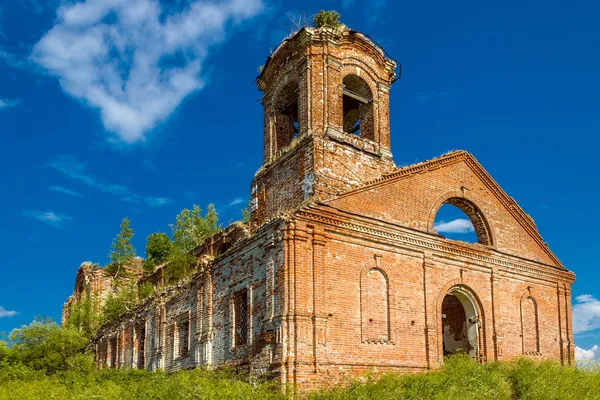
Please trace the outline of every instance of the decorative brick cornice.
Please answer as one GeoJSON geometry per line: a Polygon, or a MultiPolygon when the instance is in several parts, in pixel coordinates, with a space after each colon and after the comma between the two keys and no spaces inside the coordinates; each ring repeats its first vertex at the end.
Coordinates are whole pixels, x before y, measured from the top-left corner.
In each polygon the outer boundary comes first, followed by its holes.
{"type": "Polygon", "coordinates": [[[296,217],[311,221],[318,222],[355,232],[359,234],[363,233],[372,236],[390,240],[395,244],[400,244],[409,248],[416,247],[421,251],[434,251],[469,258],[483,263],[496,265],[509,272],[522,272],[539,276],[543,276],[551,280],[574,281],[574,275],[565,269],[540,263],[532,260],[527,260],[521,264],[507,258],[517,258],[506,255],[495,257],[478,252],[468,246],[455,243],[451,246],[444,245],[426,237],[431,234],[424,232],[412,230],[408,228],[397,226],[377,220],[377,224],[370,222],[365,219],[350,220],[347,216],[340,214],[338,210],[326,205],[314,204],[295,212],[296,217]]]}

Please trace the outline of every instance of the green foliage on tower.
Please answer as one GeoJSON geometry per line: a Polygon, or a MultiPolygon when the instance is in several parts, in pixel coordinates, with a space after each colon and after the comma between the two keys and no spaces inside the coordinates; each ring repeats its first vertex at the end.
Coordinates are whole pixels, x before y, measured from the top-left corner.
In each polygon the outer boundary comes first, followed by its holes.
{"type": "Polygon", "coordinates": [[[250,222],[251,218],[251,213],[248,207],[245,208],[241,210],[242,218],[242,222],[246,223],[250,222]]]}
{"type": "Polygon", "coordinates": [[[108,294],[100,318],[101,324],[107,324],[119,318],[124,313],[133,309],[138,303],[138,289],[135,283],[132,282],[127,284],[108,294]]]}
{"type": "Polygon", "coordinates": [[[194,205],[191,209],[183,209],[176,217],[175,224],[170,225],[172,233],[173,241],[172,247],[168,259],[168,266],[165,270],[165,279],[167,284],[172,284],[187,276],[189,270],[195,267],[196,259],[190,252],[205,240],[218,232],[222,229],[218,222],[218,215],[213,204],[209,204],[206,213],[202,216],[202,210],[198,205],[194,205]]]}
{"type": "Polygon", "coordinates": [[[122,272],[123,267],[129,263],[134,259],[136,253],[131,242],[133,235],[133,231],[130,226],[130,220],[126,217],[124,217],[120,225],[120,231],[112,242],[112,249],[108,256],[110,260],[110,264],[104,269],[109,273],[114,274],[116,280],[122,272]]]}
{"type": "Polygon", "coordinates": [[[313,17],[313,26],[317,28],[326,27],[333,28],[337,28],[343,24],[339,21],[340,15],[337,11],[333,10],[329,11],[322,10],[313,17]]]}

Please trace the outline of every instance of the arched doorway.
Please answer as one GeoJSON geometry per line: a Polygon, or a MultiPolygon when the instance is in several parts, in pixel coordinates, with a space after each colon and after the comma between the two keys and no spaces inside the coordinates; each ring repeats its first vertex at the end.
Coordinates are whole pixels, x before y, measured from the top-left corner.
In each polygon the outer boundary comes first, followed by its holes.
{"type": "Polygon", "coordinates": [[[460,287],[452,287],[445,296],[442,302],[441,318],[443,350],[444,355],[449,355],[461,352],[469,354],[473,358],[478,359],[480,352],[480,334],[481,318],[475,300],[469,292],[460,287]]]}

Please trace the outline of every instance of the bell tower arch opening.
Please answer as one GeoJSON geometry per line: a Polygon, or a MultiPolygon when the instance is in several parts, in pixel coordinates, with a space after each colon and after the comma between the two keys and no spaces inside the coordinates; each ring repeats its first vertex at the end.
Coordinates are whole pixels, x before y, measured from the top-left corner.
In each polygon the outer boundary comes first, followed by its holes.
{"type": "Polygon", "coordinates": [[[299,135],[299,122],[298,91],[299,89],[297,81],[293,81],[286,84],[277,97],[276,102],[275,128],[276,132],[275,138],[276,144],[276,148],[278,152],[286,148],[291,142],[295,138],[299,135]]]}
{"type": "Polygon", "coordinates": [[[363,138],[374,140],[374,128],[373,124],[374,120],[373,111],[373,97],[370,89],[368,85],[363,79],[356,75],[351,74],[346,76],[343,80],[343,107],[343,128],[344,132],[356,135],[363,138]]]}

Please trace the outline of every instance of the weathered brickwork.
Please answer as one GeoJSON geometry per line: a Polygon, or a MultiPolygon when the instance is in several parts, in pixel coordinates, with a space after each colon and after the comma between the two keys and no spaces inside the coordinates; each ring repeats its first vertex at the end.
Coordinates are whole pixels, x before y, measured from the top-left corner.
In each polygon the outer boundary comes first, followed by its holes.
{"type": "Polygon", "coordinates": [[[269,58],[257,81],[264,94],[264,163],[251,184],[251,221],[247,224],[235,223],[194,250],[200,268],[177,286],[164,288],[163,267],[143,281],[156,285],[157,292],[143,304],[97,332],[93,345],[99,367],[162,369],[172,371],[203,365],[233,365],[304,390],[315,386],[330,385],[369,371],[421,371],[441,365],[445,354],[463,351],[482,362],[524,356],[575,363],[571,321],[571,285],[575,278],[546,246],[532,220],[498,185],[470,154],[460,150],[410,167],[395,168],[390,153],[389,96],[395,65],[379,47],[361,34],[343,28],[304,28],[284,41],[269,58]],[[479,243],[468,243],[446,239],[433,229],[438,208],[447,203],[462,209],[474,225],[479,243]]]}

